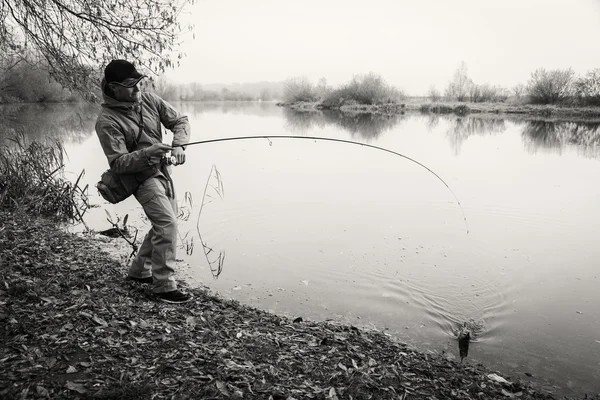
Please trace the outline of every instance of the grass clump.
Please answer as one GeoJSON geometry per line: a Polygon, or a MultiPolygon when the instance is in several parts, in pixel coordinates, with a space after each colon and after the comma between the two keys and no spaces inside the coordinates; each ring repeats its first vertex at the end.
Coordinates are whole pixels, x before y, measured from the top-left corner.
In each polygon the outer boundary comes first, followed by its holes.
{"type": "Polygon", "coordinates": [[[87,186],[81,189],[78,184],[84,172],[82,172],[74,184],[63,177],[65,151],[61,143],[46,144],[35,141],[28,144],[24,134],[20,133],[9,139],[9,142],[0,148],[0,209],[8,211],[23,211],[30,214],[48,217],[55,217],[62,221],[81,221],[83,216],[89,205],[87,198],[87,186]]]}

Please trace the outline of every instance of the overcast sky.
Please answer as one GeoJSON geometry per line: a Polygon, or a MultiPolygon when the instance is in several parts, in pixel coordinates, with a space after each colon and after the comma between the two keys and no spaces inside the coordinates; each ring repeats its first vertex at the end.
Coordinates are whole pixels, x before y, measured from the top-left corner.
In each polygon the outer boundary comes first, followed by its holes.
{"type": "Polygon", "coordinates": [[[432,84],[443,90],[461,61],[465,61],[471,78],[477,83],[488,83],[509,88],[519,83],[526,83],[532,71],[541,67],[548,69],[572,67],[579,74],[600,66],[600,0],[360,0],[198,0],[195,5],[188,7],[185,17],[194,23],[195,40],[186,35],[182,49],[187,55],[179,68],[167,73],[167,79],[177,82],[222,83],[277,81],[304,75],[315,83],[323,76],[329,84],[337,85],[347,81],[354,75],[372,72],[380,74],[390,83],[413,95],[425,94],[432,84]]]}

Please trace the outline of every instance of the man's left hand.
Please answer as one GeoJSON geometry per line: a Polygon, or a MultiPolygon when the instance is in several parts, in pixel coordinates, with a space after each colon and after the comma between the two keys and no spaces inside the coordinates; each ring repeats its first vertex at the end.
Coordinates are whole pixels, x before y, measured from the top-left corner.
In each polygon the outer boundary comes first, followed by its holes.
{"type": "Polygon", "coordinates": [[[185,163],[186,157],[185,152],[182,147],[174,147],[171,151],[171,156],[176,158],[177,164],[177,165],[181,165],[185,163]]]}

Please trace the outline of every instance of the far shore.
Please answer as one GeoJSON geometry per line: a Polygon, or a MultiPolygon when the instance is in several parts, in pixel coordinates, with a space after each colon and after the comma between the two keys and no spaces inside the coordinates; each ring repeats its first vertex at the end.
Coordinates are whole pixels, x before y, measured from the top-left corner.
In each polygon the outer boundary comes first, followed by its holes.
{"type": "Polygon", "coordinates": [[[333,109],[345,112],[394,114],[398,113],[413,112],[440,114],[453,114],[463,116],[471,114],[500,114],[518,116],[527,116],[547,118],[592,119],[600,120],[600,107],[586,107],[559,105],[512,104],[497,102],[490,103],[454,102],[429,102],[425,100],[409,99],[405,102],[369,105],[361,104],[344,105],[337,107],[328,107],[319,102],[297,102],[289,103],[281,102],[276,104],[280,106],[301,111],[314,111],[328,109],[333,109]]]}

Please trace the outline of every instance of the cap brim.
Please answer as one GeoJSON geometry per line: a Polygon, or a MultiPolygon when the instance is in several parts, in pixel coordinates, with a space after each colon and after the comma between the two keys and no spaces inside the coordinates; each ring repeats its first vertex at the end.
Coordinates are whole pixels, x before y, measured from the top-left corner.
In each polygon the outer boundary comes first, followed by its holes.
{"type": "Polygon", "coordinates": [[[112,82],[119,85],[125,87],[129,88],[134,86],[138,84],[144,77],[147,77],[145,75],[141,75],[138,77],[129,78],[122,82],[112,82]]]}

